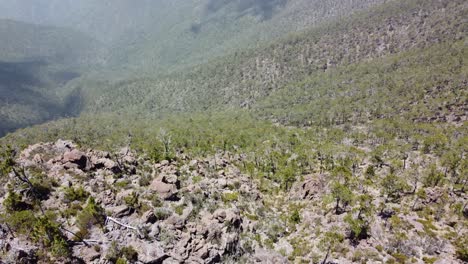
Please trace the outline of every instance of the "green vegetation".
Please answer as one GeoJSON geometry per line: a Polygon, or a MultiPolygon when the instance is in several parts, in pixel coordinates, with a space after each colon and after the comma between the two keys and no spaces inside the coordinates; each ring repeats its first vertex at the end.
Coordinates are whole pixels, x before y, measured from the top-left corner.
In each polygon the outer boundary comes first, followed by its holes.
{"type": "Polygon", "coordinates": [[[85,191],[83,187],[81,186],[77,188],[70,187],[65,189],[64,192],[64,196],[68,204],[74,201],[78,201],[82,202],[86,201],[89,195],[89,193],[85,191]]]}
{"type": "Polygon", "coordinates": [[[86,205],[77,217],[77,225],[80,229],[76,236],[78,240],[86,239],[89,233],[89,229],[96,225],[103,226],[105,219],[105,214],[104,210],[101,206],[96,203],[93,197],[89,197],[86,205]]]}
{"type": "Polygon", "coordinates": [[[239,193],[237,192],[234,192],[230,193],[224,193],[221,198],[223,202],[228,203],[230,203],[238,200],[239,198],[239,193]]]}
{"type": "Polygon", "coordinates": [[[141,205],[139,201],[139,194],[135,192],[132,192],[131,194],[125,197],[124,196],[124,201],[126,205],[130,208],[134,210],[138,210],[139,209],[141,205]]]}
{"type": "Polygon", "coordinates": [[[70,252],[66,238],[58,224],[54,220],[53,215],[36,216],[32,210],[23,210],[19,211],[11,212],[5,215],[0,215],[0,219],[9,225],[10,230],[20,235],[24,235],[30,238],[35,243],[42,245],[41,252],[45,253],[50,252],[54,258],[64,258],[69,256],[70,252]]]}
{"type": "Polygon", "coordinates": [[[123,247],[119,246],[117,242],[113,241],[111,244],[111,248],[107,256],[106,255],[106,259],[110,261],[111,263],[120,264],[132,263],[138,260],[138,254],[133,247],[129,246],[125,246],[123,247]]]}
{"type": "MultiPolygon", "coordinates": [[[[465,1],[411,0],[393,0],[364,11],[339,18],[309,18],[315,26],[290,35],[284,35],[296,22],[287,23],[288,12],[297,11],[298,17],[308,16],[297,9],[313,6],[328,9],[317,1],[298,1],[294,9],[287,0],[283,11],[273,8],[270,19],[247,8],[241,16],[235,12],[235,4],[224,4],[212,14],[213,25],[204,20],[191,24],[199,9],[178,24],[156,25],[155,32],[172,25],[175,33],[164,41],[149,34],[138,44],[122,38],[123,50],[114,49],[109,56],[109,69],[81,77],[65,85],[56,85],[48,77],[63,65],[54,62],[40,72],[33,71],[15,77],[45,80],[43,88],[24,83],[27,88],[23,101],[0,105],[0,133],[26,124],[58,117],[37,112],[49,98],[59,113],[66,105],[74,116],[19,130],[0,139],[0,184],[11,183],[0,193],[4,198],[0,218],[13,233],[26,237],[57,258],[69,256],[72,242],[85,242],[93,228],[104,228],[106,213],[87,187],[62,187],[39,166],[21,167],[16,164],[17,153],[26,146],[39,142],[55,142],[58,138],[71,139],[83,149],[90,148],[113,151],[127,146],[138,155],[133,179],[124,171],[105,179],[106,198],[123,197],[118,200],[141,215],[152,210],[146,222],[163,221],[175,214],[180,217],[187,208],[192,209],[189,220],[202,218],[200,212],[213,212],[220,207],[239,209],[251,222],[253,231],[244,249],[253,251],[255,244],[272,249],[291,244],[280,252],[292,262],[311,261],[326,263],[328,259],[349,256],[357,262],[369,259],[379,262],[385,257],[389,263],[434,262],[442,247],[449,243],[455,248],[456,258],[467,262],[466,233],[466,205],[468,129],[466,125],[467,79],[466,10],[465,1]],[[220,192],[210,196],[204,191],[184,191],[177,194],[180,203],[163,200],[147,186],[163,172],[159,169],[164,160],[171,165],[178,184],[209,184],[228,171],[224,163],[230,162],[237,176],[220,192]],[[56,221],[54,214],[43,209],[43,202],[52,196],[61,197],[58,192],[63,192],[63,202],[70,206],[59,214],[79,228],[72,241],[67,241],[64,226],[56,221]],[[262,207],[257,211],[244,204],[253,197],[241,182],[244,176],[252,185],[258,186],[262,207]],[[374,248],[358,248],[374,232],[386,237],[374,248]],[[198,160],[213,157],[206,170],[193,176],[183,170],[199,168],[198,160]],[[214,29],[224,14],[228,14],[223,29],[214,29]],[[23,107],[36,98],[37,106],[23,107]],[[184,45],[196,35],[200,38],[189,45],[184,45]],[[76,100],[77,105],[67,105],[67,99],[76,100]],[[263,28],[257,37],[242,43],[263,28]],[[275,32],[273,28],[283,26],[284,32],[275,32]],[[413,242],[411,235],[418,238],[418,249],[413,242]],[[116,66],[121,60],[128,60],[128,64],[116,66]],[[264,19],[253,23],[252,17],[264,19]],[[210,42],[221,36],[219,43],[210,42]],[[123,71],[127,73],[115,79],[123,71]]],[[[113,263],[131,263],[138,260],[138,249],[112,244],[106,259],[113,263]]],[[[162,225],[161,230],[150,239],[165,244],[178,239],[179,235],[162,225]]],[[[0,48],[0,60],[9,54],[12,60],[24,56],[6,46],[0,48]]],[[[0,77],[23,65],[4,64],[0,61],[0,77]]],[[[176,0],[173,4],[187,14],[194,4],[176,0]]],[[[87,62],[69,67],[85,73],[87,62]]],[[[63,33],[39,27],[38,32],[50,30],[54,40],[63,33]]],[[[99,169],[94,168],[80,179],[91,179],[99,169]]],[[[342,13],[345,6],[330,11],[330,15],[342,13]]],[[[224,223],[229,232],[238,223],[224,223]]],[[[220,233],[208,234],[218,243],[220,233]]],[[[9,25],[14,30],[13,21],[0,21],[9,25]]],[[[369,6],[381,1],[363,1],[369,6]]],[[[72,43],[84,48],[83,42],[72,43]]],[[[41,160],[42,152],[33,157],[41,160]]],[[[0,85],[0,92],[9,90],[0,85]]]]}

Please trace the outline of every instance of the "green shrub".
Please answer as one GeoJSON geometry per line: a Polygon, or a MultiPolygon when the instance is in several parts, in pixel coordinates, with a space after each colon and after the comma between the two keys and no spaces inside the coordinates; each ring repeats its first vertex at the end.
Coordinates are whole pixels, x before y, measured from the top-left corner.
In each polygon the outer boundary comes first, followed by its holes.
{"type": "Polygon", "coordinates": [[[168,218],[172,215],[172,213],[169,209],[163,208],[156,208],[154,211],[154,215],[155,215],[157,220],[159,221],[164,220],[168,218]]]}
{"type": "Polygon", "coordinates": [[[300,214],[298,209],[296,208],[292,213],[289,219],[291,223],[296,224],[300,223],[301,219],[300,214]]]}
{"type": "Polygon", "coordinates": [[[70,253],[70,249],[64,235],[61,231],[58,224],[52,221],[47,217],[39,217],[34,223],[32,234],[33,241],[39,242],[40,243],[49,249],[53,256],[58,257],[67,257],[70,253]]]}
{"type": "Polygon", "coordinates": [[[125,203],[131,208],[136,210],[136,209],[140,208],[139,198],[139,194],[135,192],[132,192],[131,194],[125,197],[124,198],[125,203]]]}
{"type": "Polygon", "coordinates": [[[15,153],[14,149],[10,146],[9,145],[5,147],[2,147],[0,154],[0,175],[2,178],[9,174],[12,170],[16,163],[15,164],[14,157],[15,153]]]}
{"type": "Polygon", "coordinates": [[[20,211],[24,210],[31,209],[30,205],[22,201],[22,195],[10,190],[8,193],[7,197],[4,201],[3,204],[7,212],[12,213],[10,212],[20,211]]]}
{"type": "Polygon", "coordinates": [[[369,224],[365,220],[358,218],[354,218],[351,213],[345,216],[344,220],[348,225],[349,233],[349,237],[352,241],[357,242],[358,240],[365,239],[369,236],[369,228],[370,230],[369,224]]]}
{"type": "Polygon", "coordinates": [[[31,233],[32,229],[34,226],[36,221],[36,217],[35,217],[33,212],[29,210],[23,210],[25,211],[11,212],[3,216],[3,218],[9,225],[12,230],[13,231],[18,233],[27,235],[31,233]]]}
{"type": "Polygon", "coordinates": [[[239,193],[237,192],[232,192],[230,193],[223,193],[221,197],[222,201],[225,203],[230,203],[234,201],[237,201],[239,198],[239,193]]]}
{"type": "Polygon", "coordinates": [[[437,186],[442,183],[443,183],[444,177],[445,179],[444,174],[438,171],[435,164],[433,164],[430,168],[428,172],[426,177],[424,177],[423,182],[425,187],[433,187],[437,186]]]}
{"type": "Polygon", "coordinates": [[[134,262],[138,260],[138,254],[134,248],[130,246],[126,246],[121,249],[121,255],[126,259],[129,261],[134,262]]]}
{"type": "Polygon", "coordinates": [[[106,217],[104,209],[95,202],[94,198],[90,195],[86,206],[77,217],[76,222],[79,228],[79,232],[76,234],[82,239],[87,238],[89,233],[89,229],[94,225],[98,224],[102,226],[104,223],[106,217]]]}
{"type": "MultiPolygon", "coordinates": [[[[425,262],[423,263],[431,264],[435,263],[437,260],[437,258],[433,257],[435,258],[427,257],[426,256],[421,259],[425,262]]],[[[417,262],[412,262],[415,263],[417,262]]]]}
{"type": "Polygon", "coordinates": [[[86,191],[84,189],[81,185],[80,187],[76,189],[72,187],[66,188],[64,191],[64,195],[65,201],[66,203],[70,203],[74,201],[87,201],[85,200],[89,197],[89,193],[86,191]]]}
{"type": "Polygon", "coordinates": [[[340,209],[344,209],[349,203],[351,203],[354,198],[354,196],[351,190],[348,185],[342,184],[337,181],[334,181],[332,185],[331,193],[336,202],[335,207],[335,212],[336,214],[340,213],[340,209]],[[340,203],[342,206],[342,208],[340,208],[340,203]]]}
{"type": "Polygon", "coordinates": [[[408,256],[405,255],[401,253],[393,253],[392,255],[398,263],[404,264],[408,260],[408,256]]]}
{"type": "Polygon", "coordinates": [[[370,179],[374,178],[375,174],[375,171],[374,166],[371,165],[367,167],[365,173],[365,175],[367,179],[370,179]]]}
{"type": "Polygon", "coordinates": [[[384,249],[382,245],[378,245],[374,247],[376,248],[375,249],[379,252],[383,252],[384,249]]]}
{"type": "Polygon", "coordinates": [[[83,209],[81,205],[76,203],[71,203],[69,207],[68,207],[62,212],[62,216],[66,218],[68,218],[72,216],[76,216],[78,213],[79,212],[83,209]]]}
{"type": "Polygon", "coordinates": [[[387,195],[387,197],[395,198],[399,197],[402,193],[408,186],[406,182],[401,178],[392,173],[389,174],[383,178],[381,184],[383,193],[387,195]]]}
{"type": "Polygon", "coordinates": [[[154,195],[150,196],[150,200],[153,207],[158,208],[156,207],[161,207],[163,206],[163,202],[159,196],[157,195],[159,194],[152,194],[154,195]]]}
{"type": "Polygon", "coordinates": [[[132,264],[138,260],[138,254],[134,248],[130,246],[127,246],[120,248],[116,241],[112,241],[107,253],[106,258],[108,260],[112,263],[126,264],[129,260],[132,264]]]}
{"type": "Polygon", "coordinates": [[[127,188],[130,183],[130,181],[126,179],[124,179],[115,183],[116,188],[121,189],[123,189],[127,188]]]}
{"type": "Polygon", "coordinates": [[[127,264],[128,263],[126,259],[122,258],[118,258],[115,263],[116,264],[127,264]]]}
{"type": "Polygon", "coordinates": [[[143,187],[148,186],[151,184],[152,179],[151,175],[147,174],[142,176],[141,176],[139,180],[139,185],[143,187]]]}
{"type": "Polygon", "coordinates": [[[179,214],[177,215],[181,215],[183,214],[183,210],[184,210],[186,206],[183,204],[176,206],[175,209],[175,213],[179,214]]]}
{"type": "Polygon", "coordinates": [[[203,177],[201,176],[195,176],[191,178],[193,179],[192,180],[194,184],[201,182],[203,179],[203,177]]]}
{"type": "Polygon", "coordinates": [[[465,234],[465,236],[461,236],[460,239],[457,240],[455,244],[456,248],[456,257],[464,262],[468,262],[468,238],[465,234]]]}

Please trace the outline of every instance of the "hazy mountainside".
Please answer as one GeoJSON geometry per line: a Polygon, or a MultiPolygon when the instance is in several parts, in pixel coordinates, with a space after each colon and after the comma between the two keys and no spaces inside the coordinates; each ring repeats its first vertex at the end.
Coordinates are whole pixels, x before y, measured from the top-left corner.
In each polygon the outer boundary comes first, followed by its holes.
{"type": "Polygon", "coordinates": [[[40,26],[9,20],[0,20],[0,35],[2,39],[0,46],[0,135],[17,128],[39,123],[55,118],[69,115],[75,110],[70,108],[70,98],[75,96],[73,92],[68,93],[62,97],[57,94],[61,87],[71,80],[78,77],[84,72],[100,63],[98,55],[99,43],[84,35],[68,29],[40,26]]]}
{"type": "MultiPolygon", "coordinates": [[[[216,1],[216,4],[203,2],[194,6],[187,5],[178,12],[185,19],[173,21],[163,18],[164,24],[156,27],[152,25],[151,30],[145,31],[143,30],[135,35],[127,35],[132,39],[116,46],[126,47],[122,50],[128,61],[128,69],[137,74],[142,72],[153,73],[165,72],[184,69],[236,50],[249,47],[254,47],[292,32],[298,31],[335,17],[346,16],[354,12],[382,2],[378,0],[340,1],[333,0],[329,1],[304,0],[296,1],[261,1],[242,0],[238,1],[216,1]],[[146,40],[141,42],[134,42],[134,38],[146,40]]],[[[121,62],[119,54],[110,57],[117,63],[121,62]]],[[[153,24],[160,24],[158,21],[153,24]]]]}
{"type": "Polygon", "coordinates": [[[96,43],[79,34],[61,35],[61,29],[22,24],[5,34],[16,37],[4,48],[11,61],[0,59],[0,124],[7,129],[63,115],[74,115],[19,130],[0,138],[0,263],[165,263],[320,263],[455,264],[468,262],[468,131],[467,2],[462,0],[402,0],[380,1],[352,0],[204,0],[116,1],[30,0],[25,2],[0,0],[0,16],[79,29],[102,42],[96,43]],[[44,43],[58,49],[30,49],[28,37],[15,32],[55,31],[44,43]],[[56,54],[67,54],[78,59],[94,50],[99,48],[89,63],[66,67],[67,59],[56,54]],[[79,46],[68,54],[62,44],[79,46]],[[41,53],[41,60],[26,59],[41,53]],[[74,7],[73,16],[65,10],[74,7]]]}
{"type": "MultiPolygon", "coordinates": [[[[431,118],[431,112],[437,111],[447,114],[453,110],[458,117],[465,114],[464,102],[467,92],[462,88],[466,83],[466,47],[463,43],[467,30],[466,24],[463,20],[467,11],[467,5],[462,1],[441,2],[437,1],[393,1],[366,13],[361,13],[350,18],[328,23],[299,34],[295,34],[269,46],[237,53],[197,67],[192,70],[154,79],[145,78],[120,82],[108,85],[102,83],[90,84],[83,90],[85,112],[96,113],[106,111],[131,112],[146,115],[160,115],[176,112],[199,111],[229,107],[253,108],[267,113],[277,106],[281,112],[294,105],[297,109],[303,106],[302,115],[310,115],[308,119],[290,121],[299,122],[317,122],[321,118],[340,119],[332,115],[345,114],[347,120],[354,110],[363,115],[362,120],[381,117],[387,111],[395,107],[394,116],[412,112],[408,117],[415,118],[427,114],[421,118],[431,118]],[[327,95],[331,98],[333,109],[319,109],[327,95]],[[426,97],[428,91],[432,91],[432,98],[449,97],[437,103],[426,97]],[[308,105],[317,105],[309,112],[304,112],[308,105]],[[426,108],[424,113],[412,110],[426,108]],[[360,98],[366,98],[367,102],[363,103],[360,98]],[[390,100],[384,104],[385,97],[390,100]]],[[[285,113],[277,113],[284,120],[285,113]]],[[[292,115],[300,115],[293,111],[292,115]]]]}
{"type": "Polygon", "coordinates": [[[96,64],[99,43],[86,35],[72,30],[68,28],[63,28],[44,26],[40,26],[12,20],[0,19],[0,33],[2,40],[0,47],[0,60],[13,62],[15,61],[40,60],[44,60],[50,63],[55,63],[67,68],[82,66],[88,66],[91,64],[96,64]]]}
{"type": "Polygon", "coordinates": [[[290,1],[285,0],[265,1],[254,0],[216,1],[211,0],[195,1],[174,0],[140,1],[136,6],[133,1],[126,0],[110,1],[98,1],[84,0],[77,3],[73,1],[44,1],[23,1],[1,0],[0,5],[5,7],[0,11],[0,17],[6,17],[40,24],[59,25],[79,30],[107,44],[108,48],[106,72],[118,71],[118,75],[153,74],[187,67],[224,54],[226,52],[252,46],[259,42],[268,41],[285,34],[312,26],[333,17],[346,16],[353,12],[382,2],[382,0],[362,0],[356,1],[344,0],[312,1],[308,0],[290,1]]]}
{"type": "MultiPolygon", "coordinates": [[[[13,85],[10,81],[8,87],[2,84],[2,134],[13,129],[40,122],[61,116],[80,112],[82,105],[95,110],[94,103],[107,103],[105,98],[86,103],[78,99],[87,96],[94,97],[96,93],[107,92],[106,86],[115,79],[122,80],[139,76],[160,76],[164,73],[182,69],[192,70],[191,66],[205,62],[201,68],[207,67],[212,59],[234,50],[255,46],[270,40],[340,16],[346,16],[355,11],[364,9],[380,2],[364,0],[354,1],[252,1],[248,0],[230,1],[141,1],[137,6],[128,0],[111,1],[82,1],[78,4],[73,1],[26,1],[22,2],[1,0],[0,16],[53,26],[40,26],[5,19],[0,21],[0,35],[9,37],[0,44],[0,61],[11,62],[33,62],[35,72],[18,73],[22,76],[28,75],[29,80],[37,80],[37,85],[17,83],[13,85]],[[38,100],[30,100],[28,96],[22,96],[22,91],[30,91],[38,100]],[[50,112],[44,106],[54,106],[50,112]],[[70,78],[75,80],[67,85],[70,78]],[[91,37],[101,40],[95,42],[91,37]],[[72,98],[75,102],[70,104],[72,98]]],[[[159,93],[149,98],[163,100],[168,97],[157,95],[165,92],[160,89],[149,91],[147,86],[136,93],[159,93]]],[[[123,109],[133,100],[141,101],[134,93],[119,107],[123,109]]],[[[100,105],[98,111],[113,110],[100,105]]],[[[117,90],[115,94],[114,104],[120,99],[117,90]]],[[[172,94],[176,91],[170,84],[167,88],[172,94]]],[[[166,85],[159,81],[151,82],[158,86],[166,85]]],[[[186,99],[172,97],[173,102],[186,99]]],[[[4,72],[13,70],[4,68],[4,72]]],[[[16,71],[20,68],[12,67],[16,71]]]]}
{"type": "MultiPolygon", "coordinates": [[[[373,119],[400,117],[419,121],[430,120],[463,122],[466,118],[466,56],[465,38],[467,27],[463,20],[467,12],[467,4],[460,0],[447,2],[414,0],[410,1],[392,1],[345,18],[335,18],[299,33],[290,35],[274,43],[257,48],[242,50],[172,74],[160,75],[156,78],[138,78],[116,82],[95,74],[81,77],[59,89],[44,89],[40,90],[66,101],[70,113],[82,113],[95,114],[105,112],[115,112],[152,118],[165,116],[169,114],[243,108],[251,109],[259,116],[284,123],[300,125],[310,124],[335,125],[349,122],[360,123],[373,119]]],[[[27,119],[30,107],[18,107],[3,112],[11,122],[27,119]]],[[[207,9],[215,16],[223,9],[229,9],[230,3],[220,3],[207,9]]],[[[281,7],[293,3],[281,3],[281,7]]],[[[283,8],[276,15],[287,10],[283,8]]],[[[325,4],[324,10],[331,7],[325,4]]]]}

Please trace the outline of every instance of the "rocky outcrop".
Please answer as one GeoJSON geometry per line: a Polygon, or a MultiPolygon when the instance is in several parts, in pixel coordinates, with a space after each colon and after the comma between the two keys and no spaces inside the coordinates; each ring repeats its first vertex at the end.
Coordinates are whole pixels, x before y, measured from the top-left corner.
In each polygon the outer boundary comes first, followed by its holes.
{"type": "MultiPolygon", "coordinates": [[[[2,263],[34,263],[47,256],[47,261],[60,263],[73,260],[79,263],[113,263],[120,259],[136,263],[320,263],[327,255],[327,263],[390,262],[403,256],[411,256],[411,262],[421,263],[425,261],[444,260],[434,263],[461,263],[457,257],[460,245],[450,237],[466,234],[466,227],[461,219],[466,218],[466,192],[453,192],[440,186],[427,187],[420,194],[403,193],[398,201],[389,199],[378,186],[357,178],[354,188],[348,193],[353,199],[347,203],[340,203],[342,210],[336,214],[336,200],[331,187],[334,174],[309,171],[298,178],[286,192],[275,181],[260,180],[243,174],[240,168],[249,161],[246,156],[224,153],[193,159],[181,154],[171,161],[155,162],[126,148],[115,153],[80,149],[71,141],[31,145],[19,154],[16,165],[35,183],[40,183],[41,191],[47,190],[47,195],[41,196],[41,208],[35,207],[33,214],[38,218],[52,213],[54,223],[60,227],[70,251],[66,257],[53,258],[51,249],[32,236],[38,228],[32,228],[29,233],[12,232],[9,226],[0,221],[0,250],[2,263]],[[335,243],[334,253],[325,254],[330,243],[335,243]],[[456,208],[456,214],[446,214],[456,208]],[[358,237],[355,230],[363,231],[358,237]],[[91,196],[95,202],[90,206],[91,196]]],[[[32,194],[10,174],[8,184],[16,186],[29,210],[33,209],[32,194]]],[[[0,220],[11,213],[5,210],[5,196],[0,199],[0,220]]],[[[357,173],[367,168],[365,164],[357,168],[354,177],[367,177],[357,173]]],[[[375,173],[385,175],[387,168],[376,168],[375,173]]],[[[7,183],[0,193],[7,193],[7,183]]]]}
{"type": "MultiPolygon", "coordinates": [[[[249,221],[244,217],[240,208],[250,204],[252,196],[257,201],[261,196],[255,184],[247,177],[240,172],[228,157],[209,157],[202,160],[163,161],[155,164],[148,160],[138,158],[130,149],[124,149],[114,154],[93,150],[81,150],[73,142],[60,140],[54,143],[47,143],[30,146],[21,153],[17,163],[27,169],[40,169],[45,176],[56,181],[58,187],[52,187],[50,199],[43,201],[43,210],[65,211],[72,204],[83,209],[87,201],[70,201],[64,198],[64,188],[78,189],[82,188],[104,208],[107,219],[104,226],[96,226],[90,227],[84,243],[74,243],[72,253],[74,257],[88,263],[104,263],[117,248],[130,247],[137,253],[137,263],[219,263],[223,260],[230,259],[235,260],[246,254],[241,246],[245,223],[249,221]],[[221,199],[223,194],[241,192],[246,195],[232,200],[221,199]]],[[[13,237],[5,232],[4,236],[16,243],[15,247],[2,245],[11,263],[30,263],[41,246],[34,243],[29,243],[27,237],[13,237]],[[30,249],[20,250],[26,243],[30,245],[30,249]]],[[[79,211],[70,216],[61,215],[56,221],[62,223],[64,229],[78,232],[79,211]]],[[[71,241],[77,239],[71,233],[66,234],[71,241]]]]}

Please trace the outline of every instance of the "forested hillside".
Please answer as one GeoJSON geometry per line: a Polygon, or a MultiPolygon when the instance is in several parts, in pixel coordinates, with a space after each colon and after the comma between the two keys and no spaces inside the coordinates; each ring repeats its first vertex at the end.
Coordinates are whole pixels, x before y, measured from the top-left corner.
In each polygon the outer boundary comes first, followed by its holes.
{"type": "MultiPolygon", "coordinates": [[[[382,111],[396,107],[394,114],[408,113],[410,118],[432,118],[430,112],[436,111],[457,116],[464,115],[466,110],[463,106],[466,92],[462,87],[466,84],[466,48],[464,44],[467,27],[463,20],[467,10],[465,1],[452,1],[448,3],[436,1],[394,1],[365,13],[361,13],[349,18],[330,22],[299,34],[294,34],[277,43],[261,48],[237,53],[197,67],[189,71],[152,79],[146,78],[119,82],[109,85],[102,84],[90,85],[83,91],[85,102],[84,112],[98,113],[103,111],[138,112],[144,115],[160,115],[176,112],[199,111],[229,107],[254,108],[262,112],[269,112],[277,105],[282,112],[295,105],[297,111],[292,111],[292,115],[305,115],[315,113],[314,120],[290,120],[296,122],[318,122],[320,118],[336,119],[347,119],[352,112],[363,115],[363,121],[383,115],[382,111]],[[329,98],[337,109],[320,109],[314,99],[323,103],[325,98],[329,98]],[[304,112],[307,104],[317,106],[310,112],[304,112]],[[443,102],[426,102],[435,99],[448,98],[443,102]],[[401,99],[401,102],[382,102],[386,100],[401,99]],[[423,99],[432,90],[432,98],[423,99]],[[365,95],[368,104],[359,101],[365,95]],[[345,100],[354,104],[341,104],[345,100]],[[413,108],[426,110],[413,112],[413,108]],[[347,116],[333,117],[340,114],[347,116]]],[[[284,114],[276,111],[285,122],[284,114]]]]}
{"type": "Polygon", "coordinates": [[[69,81],[78,77],[91,68],[96,67],[102,63],[98,56],[100,44],[96,41],[83,34],[62,28],[40,26],[9,20],[0,20],[0,36],[4,36],[0,45],[0,135],[18,128],[47,121],[56,118],[70,115],[76,110],[70,102],[76,99],[76,92],[58,93],[61,87],[69,81]]]}
{"type": "Polygon", "coordinates": [[[39,0],[26,5],[17,1],[0,0],[0,16],[41,24],[66,26],[81,31],[0,20],[0,36],[9,36],[8,41],[0,42],[0,135],[27,124],[47,122],[17,130],[0,139],[0,262],[11,263],[328,263],[466,263],[468,259],[468,149],[468,47],[468,2],[461,0],[242,0],[106,1],[39,0]]]}
{"type": "Polygon", "coordinates": [[[353,12],[382,2],[382,0],[331,0],[327,1],[309,0],[290,1],[284,0],[254,0],[219,1],[207,0],[197,1],[175,0],[143,0],[136,6],[132,0],[104,1],[81,0],[78,5],[75,1],[44,0],[34,1],[21,1],[1,0],[0,6],[5,7],[0,10],[0,17],[23,20],[33,23],[63,26],[84,32],[106,44],[107,49],[106,56],[108,63],[102,71],[114,78],[118,76],[152,75],[184,68],[203,62],[231,51],[254,46],[259,42],[263,43],[292,32],[316,25],[330,18],[346,16],[353,12]]]}

